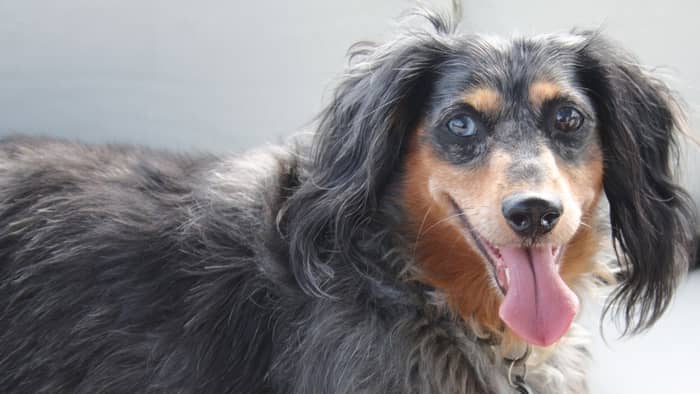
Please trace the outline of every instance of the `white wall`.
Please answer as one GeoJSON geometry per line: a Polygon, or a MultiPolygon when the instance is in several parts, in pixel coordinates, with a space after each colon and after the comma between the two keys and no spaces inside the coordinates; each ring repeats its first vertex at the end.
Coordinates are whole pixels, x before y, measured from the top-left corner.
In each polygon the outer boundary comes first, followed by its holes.
{"type": "Polygon", "coordinates": [[[293,6],[291,2],[277,1],[85,0],[40,1],[36,0],[0,0],[0,133],[11,130],[74,137],[86,140],[138,142],[181,149],[243,149],[289,134],[311,120],[321,107],[322,97],[332,78],[342,70],[346,49],[355,39],[376,37],[387,25],[387,21],[401,9],[400,2],[346,1],[328,2],[321,0],[307,1],[293,6]]]}

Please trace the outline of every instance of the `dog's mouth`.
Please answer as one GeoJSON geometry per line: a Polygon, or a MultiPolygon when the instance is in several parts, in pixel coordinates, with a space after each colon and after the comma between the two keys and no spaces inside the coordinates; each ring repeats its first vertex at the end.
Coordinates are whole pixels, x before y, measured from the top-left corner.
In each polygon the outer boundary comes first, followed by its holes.
{"type": "Polygon", "coordinates": [[[503,296],[503,300],[499,309],[499,316],[514,333],[529,343],[540,346],[548,346],[560,339],[567,331],[576,315],[579,304],[578,298],[562,279],[559,272],[561,260],[565,246],[548,244],[528,246],[518,245],[497,245],[478,233],[457,203],[450,197],[451,202],[461,222],[464,231],[474,244],[486,262],[495,281],[503,296]]]}
{"type": "MultiPolygon", "coordinates": [[[[507,294],[510,282],[510,266],[505,261],[501,249],[482,236],[472,228],[468,228],[469,234],[476,244],[480,252],[490,265],[492,269],[492,273],[503,296],[507,294]]],[[[555,268],[559,269],[562,252],[564,248],[561,246],[555,246],[545,245],[534,248],[521,246],[519,247],[508,246],[502,247],[509,251],[513,249],[520,249],[525,251],[530,256],[533,249],[548,249],[551,254],[555,268]]],[[[507,255],[512,255],[512,253],[507,253],[507,255]]]]}

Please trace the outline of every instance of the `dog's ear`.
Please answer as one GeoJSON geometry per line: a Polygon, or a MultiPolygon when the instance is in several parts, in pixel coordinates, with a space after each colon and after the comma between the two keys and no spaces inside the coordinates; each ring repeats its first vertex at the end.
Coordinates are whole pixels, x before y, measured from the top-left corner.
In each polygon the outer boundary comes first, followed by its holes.
{"type": "MultiPolygon", "coordinates": [[[[372,214],[376,212],[388,181],[397,169],[410,132],[416,128],[430,92],[434,69],[448,50],[438,38],[449,26],[436,26],[436,34],[407,35],[390,43],[379,45],[363,43],[354,47],[351,52],[351,65],[325,110],[321,114],[311,153],[310,174],[290,199],[282,216],[283,233],[290,244],[290,257],[293,273],[305,292],[317,295],[324,295],[323,286],[333,275],[333,268],[327,263],[332,255],[335,260],[343,260],[348,264],[361,264],[362,257],[356,255],[361,248],[351,247],[356,230],[371,219],[372,214]]],[[[439,24],[439,18],[430,21],[439,24]]],[[[363,271],[367,267],[355,267],[363,271]]]]}
{"type": "Polygon", "coordinates": [[[606,306],[606,313],[611,306],[625,318],[625,333],[634,333],[646,329],[658,319],[668,306],[680,276],[685,272],[692,246],[691,231],[694,214],[689,197],[673,179],[672,166],[674,155],[678,153],[676,143],[676,133],[684,125],[684,116],[669,87],[645,70],[631,57],[595,33],[583,33],[585,41],[580,50],[580,82],[592,97],[597,113],[601,143],[604,154],[604,189],[609,202],[611,228],[621,269],[621,280],[606,306]]]}

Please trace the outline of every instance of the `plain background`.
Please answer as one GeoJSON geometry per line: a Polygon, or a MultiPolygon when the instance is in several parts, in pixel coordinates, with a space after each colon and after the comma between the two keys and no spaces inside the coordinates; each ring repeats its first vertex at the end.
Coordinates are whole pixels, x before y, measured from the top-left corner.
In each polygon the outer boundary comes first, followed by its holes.
{"type": "MultiPolygon", "coordinates": [[[[118,142],[137,143],[181,151],[238,152],[257,145],[277,142],[308,125],[324,103],[345,64],[345,51],[354,41],[390,37],[396,17],[412,4],[402,0],[307,0],[292,2],[275,1],[89,0],[0,0],[0,134],[21,133],[50,135],[91,142],[118,142]]],[[[568,30],[574,27],[599,28],[635,53],[643,63],[658,67],[687,101],[693,127],[700,124],[699,109],[700,98],[699,3],[688,1],[516,1],[465,1],[462,30],[509,35],[515,32],[526,34],[568,30]]],[[[598,307],[588,308],[585,319],[593,329],[595,362],[591,375],[592,393],[700,393],[696,358],[700,355],[699,315],[696,306],[700,296],[700,277],[696,275],[680,289],[680,294],[670,313],[647,334],[627,340],[617,341],[614,328],[606,322],[607,345],[601,341],[597,329],[598,307]]],[[[682,140],[688,154],[684,157],[682,179],[697,201],[700,197],[700,154],[697,147],[682,140]]]]}

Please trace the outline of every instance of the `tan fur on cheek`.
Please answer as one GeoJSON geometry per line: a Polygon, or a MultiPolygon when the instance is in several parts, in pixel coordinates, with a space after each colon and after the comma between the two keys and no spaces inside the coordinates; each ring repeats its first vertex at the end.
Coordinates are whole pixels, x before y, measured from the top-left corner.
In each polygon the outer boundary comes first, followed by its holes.
{"type": "Polygon", "coordinates": [[[403,192],[404,205],[408,212],[407,231],[415,240],[415,254],[420,266],[419,279],[443,291],[446,295],[451,308],[466,321],[476,321],[483,328],[492,332],[501,332],[503,327],[498,314],[500,296],[486,264],[480,254],[469,243],[463,230],[459,226],[459,221],[449,217],[454,213],[446,197],[446,193],[466,204],[473,205],[493,200],[492,192],[496,189],[489,168],[473,171],[458,168],[438,158],[429,146],[419,143],[419,135],[412,140],[405,164],[406,180],[403,192]]]}
{"type": "MultiPolygon", "coordinates": [[[[487,162],[474,169],[462,169],[439,159],[428,151],[424,151],[424,160],[431,163],[427,174],[428,188],[433,199],[437,201],[443,201],[443,205],[452,213],[453,207],[449,201],[444,201],[447,195],[453,199],[478,233],[496,245],[519,243],[520,239],[510,228],[502,214],[501,204],[504,197],[513,191],[508,186],[508,182],[505,175],[513,160],[509,153],[502,150],[496,150],[489,155],[487,162]]],[[[450,223],[461,228],[462,224],[457,220],[451,220],[450,223]]]]}
{"type": "Polygon", "coordinates": [[[565,164],[560,164],[563,176],[567,183],[571,186],[572,194],[582,208],[581,224],[576,234],[570,242],[562,259],[561,275],[567,284],[572,285],[578,277],[594,269],[596,253],[600,250],[603,236],[596,230],[597,225],[595,211],[602,195],[603,171],[602,154],[597,146],[590,149],[588,161],[579,166],[572,166],[565,164]]]}
{"type": "Polygon", "coordinates": [[[589,159],[581,165],[569,165],[559,160],[556,165],[561,169],[561,174],[570,187],[573,197],[580,205],[584,214],[590,211],[597,202],[602,193],[603,164],[602,155],[599,148],[595,147],[589,153],[589,159]]]}

